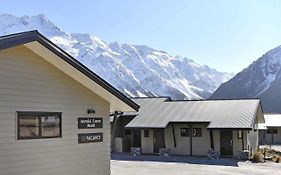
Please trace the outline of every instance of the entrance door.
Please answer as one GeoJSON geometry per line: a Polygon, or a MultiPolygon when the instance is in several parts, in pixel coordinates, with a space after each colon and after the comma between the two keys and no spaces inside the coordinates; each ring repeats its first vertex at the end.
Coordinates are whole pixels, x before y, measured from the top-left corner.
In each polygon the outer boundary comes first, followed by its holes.
{"type": "Polygon", "coordinates": [[[136,147],[141,147],[141,130],[133,130],[133,146],[136,147]]]}
{"type": "Polygon", "coordinates": [[[221,130],[220,133],[220,143],[221,155],[228,156],[233,156],[233,137],[232,130],[221,130]]]}
{"type": "Polygon", "coordinates": [[[154,132],[154,136],[153,140],[154,146],[154,153],[159,153],[159,149],[161,148],[165,148],[164,135],[164,130],[162,129],[155,129],[154,132]]]}

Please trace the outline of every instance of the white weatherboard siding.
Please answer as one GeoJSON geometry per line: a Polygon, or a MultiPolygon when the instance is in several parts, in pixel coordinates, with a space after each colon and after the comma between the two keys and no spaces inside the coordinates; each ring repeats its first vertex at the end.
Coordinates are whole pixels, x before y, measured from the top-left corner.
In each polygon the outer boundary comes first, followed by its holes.
{"type": "Polygon", "coordinates": [[[277,130],[277,134],[273,134],[275,144],[276,143],[281,143],[281,128],[276,128],[277,130]]]}
{"type": "Polygon", "coordinates": [[[276,129],[277,131],[277,133],[274,133],[273,136],[273,143],[281,143],[281,114],[264,114],[265,122],[264,124],[259,124],[259,129],[267,129],[258,132],[262,132],[260,140],[264,139],[263,138],[262,136],[263,134],[265,135],[264,142],[267,144],[272,143],[272,135],[271,133],[267,133],[267,130],[276,129]]]}
{"type": "Polygon", "coordinates": [[[90,174],[101,175],[106,175],[110,174],[110,141],[109,103],[60,71],[46,61],[23,46],[15,47],[14,48],[0,51],[0,152],[0,175],[45,175],[49,174],[64,175],[90,174]],[[62,112],[62,138],[41,139],[31,140],[17,140],[17,124],[16,111],[39,111],[62,112]],[[96,112],[95,116],[103,118],[103,129],[88,129],[78,130],[77,125],[77,117],[91,117],[86,114],[88,108],[94,108],[96,112]],[[99,143],[78,144],[77,137],[78,133],[86,133],[88,132],[103,132],[104,141],[99,143]]]}
{"type": "MultiPolygon", "coordinates": [[[[277,134],[273,134],[273,143],[281,143],[281,127],[274,127],[274,129],[277,129],[277,134]]],[[[272,136],[271,132],[269,135],[267,132],[267,130],[263,131],[265,132],[265,137],[266,143],[272,143],[272,136]]],[[[270,130],[273,128],[268,128],[268,130],[270,130]]],[[[260,130],[259,132],[261,132],[260,130]]]]}
{"type": "Polygon", "coordinates": [[[166,148],[170,149],[173,154],[179,154],[186,155],[190,155],[190,137],[181,137],[180,129],[183,128],[189,128],[189,125],[187,124],[182,123],[178,124],[174,124],[174,128],[176,144],[176,146],[175,148],[174,143],[172,126],[170,123],[168,126],[165,130],[165,138],[166,148]]]}
{"type": "MultiPolygon", "coordinates": [[[[175,124],[174,126],[175,130],[175,134],[177,146],[175,149],[174,145],[172,132],[172,128],[169,124],[169,126],[165,131],[165,138],[166,148],[169,148],[173,154],[178,154],[189,155],[190,153],[190,138],[188,137],[181,137],[180,132],[180,128],[188,128],[188,124],[175,124]]],[[[192,140],[192,154],[195,155],[207,155],[209,149],[210,150],[211,149],[210,136],[210,132],[211,131],[206,128],[207,124],[192,124],[193,129],[194,128],[201,128],[202,130],[202,137],[193,137],[192,140]]],[[[242,147],[242,139],[238,139],[237,134],[238,130],[234,130],[232,131],[233,135],[233,155],[236,156],[243,150],[242,147]]],[[[218,130],[213,130],[214,146],[214,150],[220,152],[220,131],[218,130]]],[[[247,131],[243,131],[244,133],[244,149],[247,149],[247,131]]]]}
{"type": "MultiPolygon", "coordinates": [[[[175,136],[176,142],[176,148],[174,145],[173,133],[171,124],[169,124],[167,128],[164,129],[165,144],[167,149],[170,149],[172,154],[177,155],[190,155],[190,137],[181,137],[180,130],[182,128],[189,128],[189,124],[185,123],[178,123],[174,125],[175,136]]],[[[207,129],[207,124],[192,124],[192,128],[202,128],[202,137],[192,137],[192,155],[206,156],[208,152],[211,148],[210,137],[210,130],[207,129]]],[[[142,130],[142,136],[141,138],[143,153],[151,154],[154,153],[153,138],[153,129],[149,129],[149,137],[144,137],[144,130],[142,130]]],[[[237,134],[238,130],[232,130],[233,138],[233,156],[237,157],[241,151],[243,151],[242,143],[242,139],[238,139],[238,135],[237,134]]],[[[220,130],[213,130],[214,146],[214,150],[220,152],[220,130]]],[[[247,132],[249,131],[243,130],[244,138],[244,150],[247,150],[247,132]]]]}
{"type": "Polygon", "coordinates": [[[213,130],[214,145],[214,150],[218,152],[220,152],[220,130],[213,130]]]}
{"type": "Polygon", "coordinates": [[[202,132],[202,137],[193,137],[192,140],[192,149],[193,155],[207,155],[208,151],[209,150],[211,149],[210,136],[210,132],[207,128],[207,124],[192,124],[192,127],[195,128],[201,128],[202,132]]]}
{"type": "MultiPolygon", "coordinates": [[[[182,137],[180,131],[181,128],[189,128],[189,124],[183,123],[176,123],[178,124],[174,124],[176,143],[176,147],[174,147],[174,142],[172,130],[172,126],[170,124],[165,130],[165,138],[166,148],[170,149],[173,154],[177,154],[190,155],[190,137],[182,137]]],[[[207,124],[192,124],[193,129],[194,128],[201,128],[202,133],[202,137],[193,137],[192,140],[192,155],[207,155],[207,153],[210,148],[210,134],[208,129],[207,131],[207,124]]]]}
{"type": "Polygon", "coordinates": [[[144,137],[144,130],[141,130],[141,144],[143,153],[150,154],[154,153],[153,138],[153,130],[151,129],[149,129],[149,137],[144,137]]]}
{"type": "MultiPolygon", "coordinates": [[[[243,151],[242,137],[241,139],[238,139],[238,130],[234,130],[233,133],[233,154],[234,156],[238,156],[241,151],[243,151]]],[[[244,150],[247,150],[247,132],[249,131],[244,131],[246,130],[242,131],[244,136],[243,138],[244,140],[244,150]]]]}

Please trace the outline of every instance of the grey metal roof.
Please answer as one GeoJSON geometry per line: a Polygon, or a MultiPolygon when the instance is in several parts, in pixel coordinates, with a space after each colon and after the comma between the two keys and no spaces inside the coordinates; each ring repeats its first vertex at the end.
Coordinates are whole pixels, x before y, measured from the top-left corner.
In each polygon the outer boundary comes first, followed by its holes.
{"type": "Polygon", "coordinates": [[[262,127],[281,127],[281,114],[264,114],[265,122],[264,124],[259,124],[259,128],[262,127]]]}
{"type": "Polygon", "coordinates": [[[209,123],[208,128],[243,128],[248,129],[253,127],[254,120],[256,116],[257,111],[260,106],[260,100],[258,99],[225,100],[214,100],[192,101],[167,101],[167,98],[142,98],[138,99],[132,99],[140,106],[139,115],[134,118],[126,127],[133,128],[164,128],[171,122],[205,122],[209,123]]]}

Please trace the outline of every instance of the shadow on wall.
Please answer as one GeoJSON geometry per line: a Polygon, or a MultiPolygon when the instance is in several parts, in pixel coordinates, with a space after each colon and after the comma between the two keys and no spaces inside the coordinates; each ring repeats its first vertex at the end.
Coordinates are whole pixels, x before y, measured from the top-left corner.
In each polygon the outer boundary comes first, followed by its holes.
{"type": "Polygon", "coordinates": [[[134,161],[147,161],[164,162],[168,162],[185,163],[192,164],[211,165],[230,166],[238,167],[238,160],[234,158],[228,158],[210,159],[206,158],[208,157],[202,156],[174,156],[164,157],[156,155],[147,155],[135,156],[131,156],[130,153],[114,153],[112,154],[111,155],[111,160],[115,160],[134,161]]]}

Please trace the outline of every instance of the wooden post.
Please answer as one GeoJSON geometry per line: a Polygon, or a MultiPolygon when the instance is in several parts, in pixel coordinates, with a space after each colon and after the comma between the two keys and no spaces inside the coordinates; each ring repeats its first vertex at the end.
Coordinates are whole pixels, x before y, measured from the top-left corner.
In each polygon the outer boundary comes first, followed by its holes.
{"type": "Polygon", "coordinates": [[[189,124],[189,129],[190,143],[190,154],[192,157],[192,143],[193,131],[192,133],[193,129],[192,131],[192,126],[193,125],[189,124]]]}
{"type": "Polygon", "coordinates": [[[176,149],[177,145],[175,135],[174,124],[172,122],[172,128],[173,136],[174,146],[176,149]]]}
{"type": "Polygon", "coordinates": [[[116,135],[116,131],[118,118],[118,113],[116,112],[112,115],[113,117],[113,121],[111,131],[111,152],[112,152],[116,151],[114,149],[115,146],[114,145],[114,140],[116,135]]]}
{"type": "Polygon", "coordinates": [[[214,141],[213,134],[213,130],[211,128],[210,133],[210,142],[211,146],[210,144],[211,148],[212,149],[214,150],[214,141]]]}
{"type": "Polygon", "coordinates": [[[272,145],[274,141],[273,134],[273,128],[269,129],[271,130],[271,143],[272,145]]]}
{"type": "MultiPolygon", "coordinates": [[[[242,138],[242,150],[243,152],[245,148],[244,147],[244,132],[245,131],[241,130],[242,138]]],[[[238,132],[239,132],[239,131],[238,130],[238,132]]]]}
{"type": "Polygon", "coordinates": [[[264,153],[264,162],[266,159],[266,148],[263,149],[264,153]]]}

